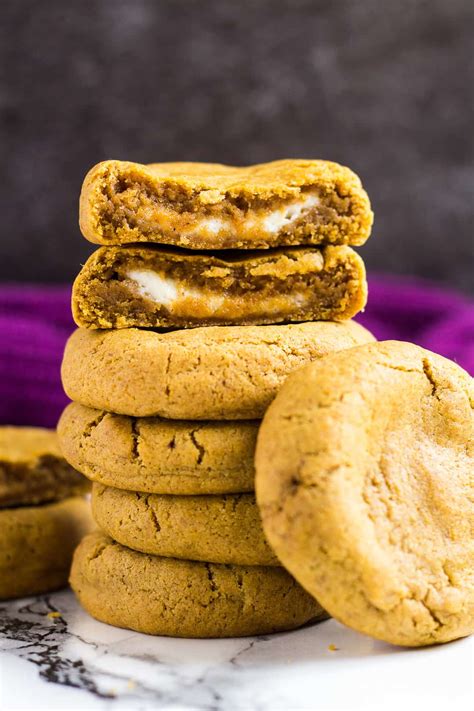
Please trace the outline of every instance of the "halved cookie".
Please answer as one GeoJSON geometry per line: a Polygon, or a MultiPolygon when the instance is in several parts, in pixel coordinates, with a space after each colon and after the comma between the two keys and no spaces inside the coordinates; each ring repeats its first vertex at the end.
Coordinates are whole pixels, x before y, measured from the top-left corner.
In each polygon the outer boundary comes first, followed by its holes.
{"type": "Polygon", "coordinates": [[[357,314],[366,305],[367,289],[364,265],[360,257],[349,247],[303,248],[234,254],[221,257],[205,253],[179,252],[145,247],[105,247],[98,250],[88,259],[74,283],[72,297],[73,316],[78,326],[92,329],[137,327],[156,328],[177,328],[210,325],[245,325],[318,320],[346,320],[357,314]]]}
{"type": "Polygon", "coordinates": [[[56,432],[45,428],[2,426],[0,430],[0,508],[22,505],[28,505],[59,500],[87,492],[90,487],[89,482],[64,459],[59,447],[56,432]]]}
{"type": "Polygon", "coordinates": [[[368,197],[358,177],[348,168],[324,160],[281,160],[259,165],[240,167],[201,163],[160,163],[145,165],[125,161],[109,160],[94,166],[85,177],[80,200],[80,225],[83,235],[90,241],[101,244],[118,244],[144,242],[178,245],[193,249],[251,249],[285,245],[324,244],[364,244],[370,233],[373,217],[368,197]]]}

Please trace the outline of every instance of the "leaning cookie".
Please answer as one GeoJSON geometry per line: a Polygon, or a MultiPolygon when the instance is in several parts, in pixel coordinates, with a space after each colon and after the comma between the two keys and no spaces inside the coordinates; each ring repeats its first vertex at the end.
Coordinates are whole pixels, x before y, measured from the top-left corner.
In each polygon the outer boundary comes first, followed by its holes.
{"type": "Polygon", "coordinates": [[[59,500],[84,493],[90,489],[89,482],[66,462],[60,450],[55,431],[42,428],[5,426],[0,428],[0,507],[27,505],[59,500]]]}
{"type": "Polygon", "coordinates": [[[262,416],[286,377],[293,370],[330,352],[347,348],[373,340],[373,336],[358,323],[348,322],[312,322],[284,325],[207,327],[161,333],[138,329],[129,329],[102,331],[76,330],[67,342],[62,365],[62,382],[67,395],[73,400],[89,407],[137,417],[156,416],[173,419],[216,420],[256,419],[262,416]]]}
{"type": "Polygon", "coordinates": [[[62,451],[69,463],[91,480],[116,488],[162,494],[221,494],[250,492],[254,490],[254,453],[259,421],[185,421],[156,418],[135,418],[86,407],[76,403],[70,403],[63,412],[58,424],[58,436],[62,451]]]}
{"type": "Polygon", "coordinates": [[[88,259],[74,283],[72,297],[73,316],[77,325],[86,328],[178,328],[211,325],[244,325],[325,320],[346,320],[353,317],[365,306],[367,294],[364,263],[350,247],[303,248],[234,254],[225,258],[206,253],[178,252],[143,246],[139,247],[105,247],[98,250],[88,259]]]}
{"type": "Polygon", "coordinates": [[[182,496],[167,496],[126,491],[94,483],[92,495],[92,510],[95,521],[102,530],[119,543],[135,550],[161,556],[228,564],[276,566],[280,563],[266,541],[263,533],[259,512],[253,494],[182,496]]]}
{"type": "Polygon", "coordinates": [[[474,540],[473,381],[467,373],[451,361],[411,344],[393,341],[367,345],[325,357],[290,376],[266,414],[259,433],[256,456],[256,491],[267,539],[286,568],[336,618],[359,631],[398,645],[419,646],[448,641],[474,633],[474,540]]]}
{"type": "Polygon", "coordinates": [[[294,629],[309,621],[326,617],[320,605],[281,567],[242,566],[222,565],[153,556],[133,551],[115,542],[99,531],[86,537],[75,552],[71,573],[70,582],[82,606],[96,619],[109,624],[150,634],[178,637],[204,638],[245,636],[294,629]]]}
{"type": "Polygon", "coordinates": [[[73,551],[84,535],[91,531],[94,527],[91,516],[89,503],[81,497],[73,497],[59,502],[34,506],[29,506],[0,510],[0,600],[48,592],[64,587],[67,583],[73,551]]]}
{"type": "Polygon", "coordinates": [[[92,242],[108,245],[147,242],[177,245],[194,249],[252,249],[288,245],[323,244],[363,244],[370,234],[373,218],[368,197],[358,177],[346,167],[323,160],[280,160],[265,164],[241,167],[201,163],[159,163],[147,165],[109,159],[93,167],[86,176],[80,197],[80,225],[83,235],[92,242]]]}

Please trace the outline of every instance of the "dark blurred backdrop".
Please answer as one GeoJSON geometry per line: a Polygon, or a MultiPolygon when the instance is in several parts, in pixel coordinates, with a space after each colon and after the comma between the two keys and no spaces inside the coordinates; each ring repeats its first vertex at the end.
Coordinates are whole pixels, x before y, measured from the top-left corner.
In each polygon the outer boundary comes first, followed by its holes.
{"type": "Polygon", "coordinates": [[[0,22],[1,210],[0,279],[60,282],[71,280],[91,248],[78,234],[77,201],[83,176],[91,165],[107,157],[139,161],[194,160],[244,164],[284,157],[322,157],[349,165],[360,174],[372,198],[376,219],[373,235],[363,252],[370,269],[421,276],[468,291],[473,290],[473,192],[472,35],[474,7],[472,0],[109,0],[66,2],[60,0],[7,0],[1,3],[0,22]]]}

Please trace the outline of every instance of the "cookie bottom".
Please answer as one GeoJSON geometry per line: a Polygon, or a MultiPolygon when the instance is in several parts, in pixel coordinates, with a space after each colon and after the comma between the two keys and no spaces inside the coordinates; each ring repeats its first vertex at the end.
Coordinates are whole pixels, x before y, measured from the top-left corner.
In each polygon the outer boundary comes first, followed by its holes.
{"type": "Polygon", "coordinates": [[[84,535],[93,528],[89,502],[80,497],[72,497],[59,502],[38,506],[4,509],[0,511],[0,600],[14,598],[49,592],[67,585],[70,565],[74,549],[84,535]]]}
{"type": "Polygon", "coordinates": [[[94,532],[84,539],[75,553],[71,573],[70,582],[81,604],[93,617],[108,624],[149,634],[177,637],[202,638],[234,637],[268,633],[294,629],[311,620],[324,618],[326,614],[321,607],[283,568],[275,567],[222,565],[153,556],[133,551],[115,542],[101,532],[94,532]]]}

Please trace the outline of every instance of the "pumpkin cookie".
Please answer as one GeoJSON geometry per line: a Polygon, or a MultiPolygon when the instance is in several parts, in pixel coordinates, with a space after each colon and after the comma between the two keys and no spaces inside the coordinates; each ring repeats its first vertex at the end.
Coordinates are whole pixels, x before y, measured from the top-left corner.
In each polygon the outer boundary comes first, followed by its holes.
{"type": "Polygon", "coordinates": [[[65,409],[58,424],[58,434],[62,451],[69,462],[91,480],[117,488],[158,494],[220,494],[249,492],[254,490],[254,453],[259,421],[198,422],[147,418],[132,418],[86,407],[72,402],[65,409]]]}
{"type": "Polygon", "coordinates": [[[364,263],[350,247],[300,248],[236,254],[222,258],[205,253],[173,252],[148,246],[138,247],[104,247],[93,253],[82,269],[73,286],[72,303],[73,316],[77,325],[86,328],[125,328],[129,327],[166,328],[194,327],[208,325],[243,325],[322,320],[348,320],[365,307],[367,292],[364,263]]]}
{"type": "Polygon", "coordinates": [[[113,541],[98,531],[86,537],[75,552],[71,573],[70,582],[81,604],[96,619],[109,624],[155,635],[202,638],[242,636],[274,632],[297,628],[308,621],[326,616],[319,604],[281,567],[242,566],[222,565],[153,556],[133,551],[113,541]]]}
{"type": "Polygon", "coordinates": [[[68,580],[69,570],[74,549],[85,534],[92,530],[93,526],[89,503],[80,496],[40,506],[24,507],[0,510],[0,599],[5,599],[26,596],[48,592],[65,586],[68,580]]]}
{"type": "Polygon", "coordinates": [[[42,428],[13,427],[0,427],[0,508],[21,505],[28,505],[58,500],[84,493],[90,488],[88,481],[65,461],[60,451],[55,431],[42,428]]]}
{"type": "Polygon", "coordinates": [[[137,329],[101,331],[76,330],[67,342],[62,367],[62,382],[67,395],[73,400],[90,407],[138,417],[157,416],[174,419],[209,420],[253,419],[261,417],[287,375],[293,370],[325,354],[373,340],[371,334],[359,324],[349,321],[344,323],[326,322],[311,322],[289,325],[208,327],[160,333],[137,329]]]}
{"type": "Polygon", "coordinates": [[[473,383],[468,374],[451,361],[411,344],[391,341],[367,345],[326,357],[291,375],[267,412],[259,434],[256,458],[256,490],[266,536],[283,564],[309,592],[316,596],[329,613],[352,628],[397,645],[418,646],[448,641],[474,633],[474,548],[473,383]]]}
{"type": "Polygon", "coordinates": [[[318,244],[364,244],[370,233],[373,217],[368,197],[358,177],[348,168],[323,160],[281,160],[259,165],[240,167],[201,163],[166,163],[145,165],[129,162],[110,160],[95,165],[85,178],[80,199],[80,225],[83,235],[90,241],[101,244],[117,244],[147,242],[177,245],[195,249],[253,249],[285,245],[318,244]]]}
{"type": "Polygon", "coordinates": [[[92,508],[94,519],[101,529],[117,542],[138,551],[167,557],[239,565],[279,565],[279,561],[269,547],[263,534],[259,512],[253,494],[182,496],[166,496],[126,491],[94,483],[92,497],[92,508]]]}

